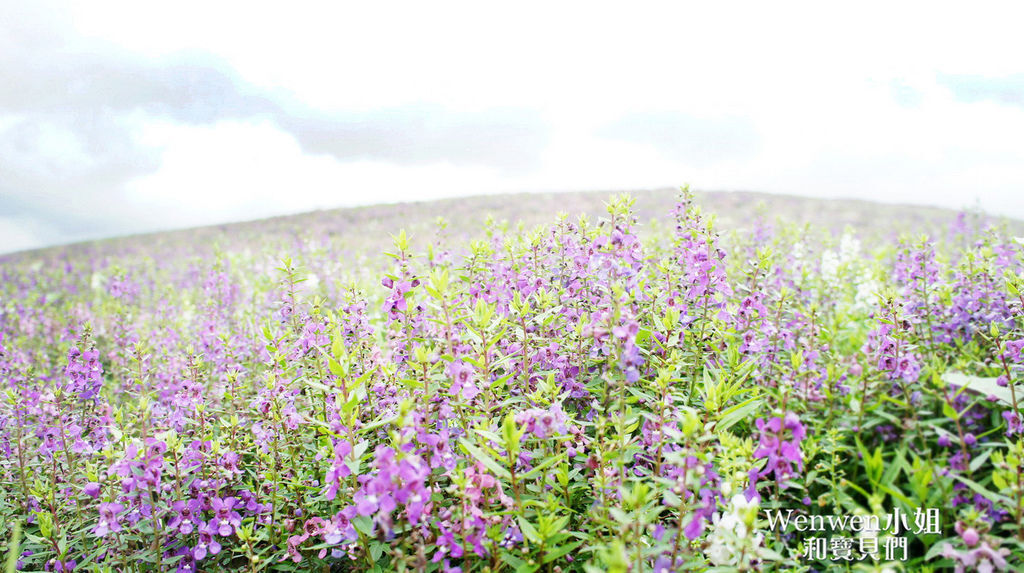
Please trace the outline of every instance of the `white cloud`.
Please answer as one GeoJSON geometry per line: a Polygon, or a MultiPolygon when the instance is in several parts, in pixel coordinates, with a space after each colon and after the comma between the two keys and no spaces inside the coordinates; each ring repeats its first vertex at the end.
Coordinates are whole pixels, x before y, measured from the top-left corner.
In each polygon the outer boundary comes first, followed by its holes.
{"type": "Polygon", "coordinates": [[[163,164],[158,171],[135,180],[127,186],[130,199],[140,209],[155,209],[180,224],[196,225],[348,205],[415,200],[499,190],[501,178],[491,169],[458,167],[442,164],[399,168],[387,162],[365,160],[341,163],[328,156],[311,156],[304,153],[296,141],[267,121],[224,121],[208,126],[184,126],[165,121],[149,123],[142,128],[140,142],[164,149],[163,164]]]}
{"type": "MultiPolygon", "coordinates": [[[[164,4],[95,0],[33,10],[32,19],[52,20],[61,53],[118,55],[151,66],[153,87],[123,99],[132,128],[135,140],[118,139],[118,144],[156,151],[158,163],[141,151],[134,171],[112,178],[132,209],[160,213],[167,225],[200,224],[316,208],[499,191],[632,188],[690,183],[698,189],[744,189],[962,206],[978,200],[989,210],[1024,217],[1024,147],[1019,146],[1024,110],[989,81],[984,88],[1001,96],[988,99],[957,97],[948,77],[1001,78],[1019,72],[1024,39],[1017,31],[1020,9],[1013,3],[974,5],[971,10],[944,10],[930,3],[860,3],[846,7],[822,3],[632,3],[628,8],[584,3],[520,2],[506,9],[479,2],[438,3],[298,2],[289,5],[189,0],[164,4]],[[160,79],[194,76],[219,89],[239,88],[218,107],[191,106],[187,89],[160,93],[160,79]],[[738,153],[712,155],[703,145],[717,124],[730,129],[738,153]],[[655,111],[666,118],[664,132],[637,125],[637,118],[655,111]],[[520,141],[507,137],[509,117],[533,126],[520,141]],[[313,145],[304,129],[320,122],[331,146],[313,145]],[[182,53],[200,56],[162,76],[160,65],[179,62],[182,53]],[[159,115],[161,100],[173,97],[185,107],[159,115]],[[608,139],[607,127],[618,125],[618,139],[608,139]],[[440,125],[422,126],[427,115],[440,125]]],[[[56,160],[63,172],[91,158],[56,131],[41,133],[34,143],[47,148],[24,161],[56,160]]],[[[0,46],[26,55],[47,41],[39,26],[23,26],[13,40],[0,38],[0,46]]],[[[133,77],[131,65],[111,67],[111,82],[133,77]]],[[[89,106],[106,85],[96,79],[89,106]]],[[[74,115],[73,97],[63,113],[74,115]]],[[[0,126],[6,121],[0,96],[0,126]]]]}
{"type": "Polygon", "coordinates": [[[55,233],[55,229],[42,223],[36,219],[15,217],[0,216],[0,253],[20,251],[35,248],[42,244],[46,244],[55,233]]]}

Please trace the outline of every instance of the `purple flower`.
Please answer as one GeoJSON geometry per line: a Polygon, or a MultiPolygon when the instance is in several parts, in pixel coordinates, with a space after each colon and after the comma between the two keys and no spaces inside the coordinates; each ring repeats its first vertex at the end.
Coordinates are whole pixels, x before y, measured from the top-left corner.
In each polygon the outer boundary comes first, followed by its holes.
{"type": "Polygon", "coordinates": [[[1022,362],[1022,351],[1024,351],[1024,339],[1019,339],[1006,342],[1006,351],[1005,356],[1007,360],[1018,363],[1022,362]]]}
{"type": "Polygon", "coordinates": [[[215,537],[216,533],[212,519],[211,522],[203,525],[199,528],[198,542],[193,549],[193,556],[198,561],[204,559],[208,554],[215,555],[221,551],[221,545],[217,542],[215,537]]]}
{"type": "Polygon", "coordinates": [[[1015,434],[1019,434],[1024,433],[1024,426],[1019,416],[1015,412],[1009,411],[1003,411],[1002,416],[1006,421],[1007,425],[1006,436],[1011,437],[1015,434]]]}
{"type": "Polygon", "coordinates": [[[47,571],[52,571],[60,573],[69,573],[75,569],[78,563],[74,560],[62,561],[57,559],[50,559],[43,568],[47,571]]]}
{"type": "Polygon", "coordinates": [[[107,533],[120,531],[122,528],[119,522],[118,514],[125,509],[123,505],[116,503],[99,503],[99,510],[100,518],[97,525],[93,530],[94,534],[101,537],[105,536],[107,533]]]}
{"type": "Polygon", "coordinates": [[[147,439],[147,445],[146,456],[150,458],[160,458],[167,450],[167,446],[164,441],[151,438],[147,439]]]}
{"type": "Polygon", "coordinates": [[[83,493],[95,499],[99,497],[101,489],[101,485],[96,482],[88,482],[83,488],[83,493]]]}
{"type": "MultiPolygon", "coordinates": [[[[94,401],[98,400],[103,381],[103,368],[99,361],[99,352],[93,348],[81,352],[78,347],[73,347],[69,351],[67,357],[68,363],[65,369],[65,376],[69,379],[64,387],[68,393],[76,395],[78,399],[94,401]]],[[[86,344],[91,344],[86,340],[82,340],[86,344]]]]}
{"type": "Polygon", "coordinates": [[[450,390],[453,395],[461,395],[465,400],[470,401],[481,393],[475,382],[475,369],[470,365],[461,360],[457,360],[452,362],[448,369],[452,379],[450,390]]]}
{"type": "Polygon", "coordinates": [[[344,440],[340,440],[336,442],[334,449],[334,459],[331,466],[326,473],[324,481],[325,483],[324,492],[326,499],[333,500],[341,486],[341,480],[350,475],[351,471],[344,459],[351,453],[352,448],[349,442],[344,440]]]}
{"type": "Polygon", "coordinates": [[[684,528],[684,535],[691,541],[696,539],[704,532],[704,518],[700,515],[695,514],[684,528]]]}
{"type": "Polygon", "coordinates": [[[355,494],[354,499],[356,511],[360,516],[369,516],[376,512],[379,506],[378,499],[376,495],[365,493],[361,491],[355,494]]]}
{"type": "Polygon", "coordinates": [[[793,467],[795,465],[797,470],[803,470],[803,462],[800,443],[805,435],[804,427],[795,413],[789,412],[782,416],[775,416],[767,422],[760,418],[755,421],[755,425],[760,432],[759,444],[753,453],[755,458],[766,458],[767,462],[763,470],[759,474],[759,478],[772,474],[781,487],[786,487],[788,479],[796,473],[793,467]]]}
{"type": "Polygon", "coordinates": [[[224,537],[231,536],[235,528],[241,525],[241,517],[239,513],[233,509],[237,500],[233,497],[228,497],[224,498],[211,498],[211,506],[215,513],[215,517],[209,521],[211,528],[215,528],[218,534],[224,537]]]}
{"type": "Polygon", "coordinates": [[[461,544],[455,538],[454,534],[450,529],[444,528],[442,535],[438,538],[436,543],[438,548],[433,557],[432,562],[437,563],[446,558],[461,558],[464,554],[464,550],[461,544]]]}
{"type": "Polygon", "coordinates": [[[172,514],[166,525],[172,529],[176,529],[183,535],[190,534],[194,529],[194,525],[198,519],[198,515],[202,512],[200,503],[195,500],[186,501],[182,500],[172,502],[172,514]]]}
{"type": "Polygon", "coordinates": [[[1008,566],[1005,556],[1009,554],[1009,550],[1002,548],[998,550],[993,549],[987,542],[981,542],[979,546],[967,551],[957,551],[948,543],[943,544],[942,556],[954,561],[956,571],[960,572],[968,569],[989,572],[997,570],[1002,571],[1006,570],[1008,566]]]}
{"type": "Polygon", "coordinates": [[[974,547],[979,542],[980,538],[979,534],[975,528],[971,527],[972,528],[967,528],[961,533],[961,537],[966,545],[969,547],[974,547]]]}
{"type": "Polygon", "coordinates": [[[351,541],[357,539],[358,535],[350,520],[355,516],[355,508],[350,506],[334,515],[329,524],[325,525],[323,536],[326,543],[339,543],[342,539],[351,541]]]}
{"type": "Polygon", "coordinates": [[[757,490],[756,484],[760,474],[759,470],[755,467],[752,467],[748,472],[748,486],[744,492],[745,497],[748,502],[756,500],[760,503],[761,497],[757,490]]]}
{"type": "Polygon", "coordinates": [[[528,434],[532,434],[538,438],[543,439],[558,435],[562,435],[568,432],[568,419],[560,405],[556,403],[547,409],[533,408],[518,413],[515,418],[517,424],[524,425],[528,434]]]}

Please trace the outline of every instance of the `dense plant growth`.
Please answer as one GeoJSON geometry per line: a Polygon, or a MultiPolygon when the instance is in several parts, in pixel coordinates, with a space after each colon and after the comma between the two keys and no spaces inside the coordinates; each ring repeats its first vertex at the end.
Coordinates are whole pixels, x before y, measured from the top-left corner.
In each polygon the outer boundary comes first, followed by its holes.
{"type": "Polygon", "coordinates": [[[1004,232],[963,219],[943,235],[894,241],[763,223],[721,238],[685,191],[673,213],[642,238],[626,197],[613,198],[601,222],[560,217],[545,229],[512,229],[489,221],[476,239],[458,246],[442,232],[422,249],[399,232],[389,255],[358,263],[326,241],[267,244],[256,234],[207,256],[95,248],[89,257],[58,251],[0,262],[0,531],[9,570],[606,571],[899,569],[1020,570],[1024,565],[1024,441],[1020,408],[1024,337],[1021,246],[1004,232]],[[854,520],[825,532],[795,526],[800,516],[854,520]]]}

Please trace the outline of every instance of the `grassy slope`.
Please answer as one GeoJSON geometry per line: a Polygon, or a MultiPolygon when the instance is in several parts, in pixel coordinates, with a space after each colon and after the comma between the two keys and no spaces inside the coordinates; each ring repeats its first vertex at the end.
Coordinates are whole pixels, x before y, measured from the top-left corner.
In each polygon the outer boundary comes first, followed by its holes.
{"type": "MultiPolygon", "coordinates": [[[[598,217],[604,214],[604,202],[615,193],[608,191],[491,195],[431,201],[326,210],[260,220],[107,239],[0,256],[0,261],[39,257],[43,260],[114,251],[135,253],[179,251],[186,245],[196,255],[215,245],[228,248],[245,246],[245,237],[259,236],[261,240],[280,243],[311,238],[332,242],[342,237],[359,239],[349,246],[354,254],[371,256],[390,246],[390,234],[405,228],[417,239],[433,235],[437,217],[443,217],[449,222],[448,235],[477,237],[486,217],[491,214],[499,221],[521,222],[528,226],[551,223],[557,213],[598,217]]],[[[696,194],[704,212],[716,216],[716,229],[723,230],[744,228],[759,219],[770,223],[776,219],[818,225],[840,233],[847,225],[868,234],[879,233],[888,236],[903,233],[944,233],[956,215],[955,211],[933,207],[882,204],[855,200],[831,200],[748,192],[712,192],[696,194]]],[[[667,220],[676,196],[676,189],[629,191],[636,200],[635,210],[640,221],[667,220]]],[[[1007,221],[1013,231],[1024,234],[1024,221],[1007,221]]]]}

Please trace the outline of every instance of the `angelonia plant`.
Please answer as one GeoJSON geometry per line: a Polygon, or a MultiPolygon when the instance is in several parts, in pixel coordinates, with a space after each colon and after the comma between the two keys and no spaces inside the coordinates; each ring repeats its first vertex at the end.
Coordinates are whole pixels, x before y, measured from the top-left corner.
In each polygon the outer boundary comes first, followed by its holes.
{"type": "Polygon", "coordinates": [[[167,242],[144,249],[125,242],[56,249],[0,259],[0,552],[7,571],[349,571],[512,572],[1024,570],[1024,373],[1024,252],[1007,228],[968,214],[923,236],[870,235],[763,221],[721,235],[685,188],[672,211],[650,225],[637,222],[628,196],[612,197],[601,219],[559,217],[533,230],[488,220],[462,240],[440,221],[433,233],[396,232],[390,253],[361,253],[343,230],[312,228],[266,239],[256,232],[219,246],[167,242]],[[902,513],[905,527],[816,530],[792,526],[802,517],[889,521],[902,513]],[[899,535],[901,551],[862,552],[867,541],[880,547],[899,535]]]}

